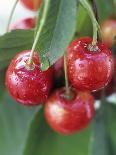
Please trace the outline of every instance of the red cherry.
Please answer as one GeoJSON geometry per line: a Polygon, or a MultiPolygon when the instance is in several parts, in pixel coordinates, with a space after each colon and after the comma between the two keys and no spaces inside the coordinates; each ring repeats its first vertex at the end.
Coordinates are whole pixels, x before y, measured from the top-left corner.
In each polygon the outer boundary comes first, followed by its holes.
{"type": "Polygon", "coordinates": [[[20,0],[20,1],[24,6],[30,10],[36,11],[36,9],[37,11],[40,6],[42,2],[42,0],[20,0]]]}
{"type": "Polygon", "coordinates": [[[103,44],[100,42],[98,42],[96,46],[93,47],[91,44],[92,43],[92,39],[88,37],[84,37],[86,38],[82,38],[74,40],[69,46],[67,50],[67,57],[68,73],[69,79],[72,85],[76,88],[82,90],[94,91],[102,88],[108,84],[111,80],[113,74],[114,68],[114,60],[110,50],[103,44]]]}
{"type": "Polygon", "coordinates": [[[113,44],[113,40],[116,35],[116,19],[111,18],[107,18],[109,19],[104,20],[101,24],[102,35],[103,41],[109,48],[111,48],[113,44]]]}
{"type": "Polygon", "coordinates": [[[54,131],[55,131],[62,134],[68,135],[81,130],[85,128],[89,124],[93,117],[94,113],[94,98],[87,92],[76,92],[73,88],[72,92],[74,96],[69,100],[64,96],[65,90],[64,88],[57,90],[50,96],[45,105],[45,117],[48,123],[54,131]]]}
{"type": "MultiPolygon", "coordinates": [[[[116,93],[116,81],[115,77],[116,71],[114,71],[114,75],[110,83],[105,87],[104,92],[106,97],[107,95],[107,97],[113,94],[114,93],[116,93]]],[[[94,97],[94,98],[98,100],[101,99],[103,91],[103,90],[98,90],[100,91],[96,91],[92,93],[94,97]]],[[[115,64],[116,65],[116,61],[115,64]]],[[[115,66],[115,67],[116,67],[116,66],[115,66]]]]}
{"type": "Polygon", "coordinates": [[[33,57],[34,67],[32,70],[27,69],[26,63],[28,60],[30,55],[30,51],[28,50],[29,51],[24,51],[16,55],[15,57],[10,64],[6,73],[6,84],[7,88],[11,95],[14,99],[22,104],[29,106],[32,105],[37,105],[41,103],[45,102],[49,94],[52,87],[53,75],[53,68],[50,67],[47,71],[42,72],[40,69],[40,64],[38,56],[36,52],[35,52],[33,57]]]}
{"type": "Polygon", "coordinates": [[[26,29],[24,30],[29,29],[36,27],[35,26],[35,18],[28,18],[24,19],[18,22],[13,25],[12,25],[10,29],[12,30],[19,29],[26,29]]]}

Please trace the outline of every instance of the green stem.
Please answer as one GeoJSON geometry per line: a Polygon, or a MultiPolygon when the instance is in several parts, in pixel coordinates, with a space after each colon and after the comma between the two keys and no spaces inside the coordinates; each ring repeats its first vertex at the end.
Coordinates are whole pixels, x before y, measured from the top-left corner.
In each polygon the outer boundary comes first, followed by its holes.
{"type": "MultiPolygon", "coordinates": [[[[99,22],[99,17],[96,3],[96,0],[91,0],[93,11],[97,22],[99,22]]],[[[99,25],[98,27],[97,40],[103,41],[102,40],[101,31],[99,25]]],[[[97,25],[98,25],[98,24],[97,23],[97,25]]]]}
{"type": "Polygon", "coordinates": [[[93,26],[93,38],[92,45],[96,45],[97,41],[97,36],[98,28],[98,24],[93,12],[93,10],[87,1],[88,0],[79,0],[82,5],[87,11],[91,19],[93,26]]]}
{"type": "Polygon", "coordinates": [[[11,22],[14,12],[19,0],[16,0],[11,11],[8,21],[8,23],[6,28],[6,32],[10,31],[9,30],[9,27],[11,23],[11,22]]]}
{"type": "Polygon", "coordinates": [[[28,65],[34,64],[33,63],[33,55],[38,41],[43,27],[47,16],[47,12],[49,7],[49,0],[46,0],[44,6],[43,13],[42,17],[40,21],[40,25],[36,34],[35,38],[31,51],[30,56],[28,61],[28,65]]]}
{"type": "Polygon", "coordinates": [[[97,36],[98,32],[97,34],[98,30],[98,29],[94,21],[92,22],[94,22],[93,25],[93,38],[92,45],[96,45],[97,41],[97,36]]]}
{"type": "Polygon", "coordinates": [[[65,78],[65,82],[66,94],[67,98],[68,97],[70,92],[68,80],[67,66],[67,62],[66,51],[64,54],[64,68],[65,78]]]}

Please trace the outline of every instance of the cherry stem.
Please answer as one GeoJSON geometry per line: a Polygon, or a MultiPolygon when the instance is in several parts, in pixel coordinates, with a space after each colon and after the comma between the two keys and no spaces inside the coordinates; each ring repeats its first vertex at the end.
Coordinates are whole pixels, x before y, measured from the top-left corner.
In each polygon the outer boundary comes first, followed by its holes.
{"type": "Polygon", "coordinates": [[[93,26],[93,38],[92,45],[95,46],[97,42],[97,36],[98,28],[98,26],[99,28],[98,23],[94,15],[93,10],[87,1],[88,0],[79,0],[82,5],[87,11],[91,19],[93,26]]]}
{"type": "MultiPolygon", "coordinates": [[[[98,10],[97,9],[96,0],[91,0],[92,2],[92,6],[95,17],[97,21],[98,23],[99,21],[98,10]]],[[[97,36],[97,40],[102,40],[101,37],[100,33],[98,31],[97,36]]]]}
{"type": "Polygon", "coordinates": [[[17,5],[19,0],[16,0],[14,4],[9,17],[8,22],[6,29],[6,32],[9,32],[9,27],[11,23],[12,18],[17,5]]]}
{"type": "Polygon", "coordinates": [[[65,83],[66,93],[66,97],[69,97],[70,92],[68,78],[67,65],[67,60],[66,51],[64,54],[64,69],[65,79],[65,83]]]}
{"type": "Polygon", "coordinates": [[[29,59],[27,64],[29,65],[27,66],[32,66],[33,62],[33,57],[36,46],[38,41],[43,27],[47,16],[47,12],[49,7],[49,0],[46,0],[44,5],[43,14],[40,21],[40,26],[39,27],[36,35],[34,41],[31,51],[29,59]]]}

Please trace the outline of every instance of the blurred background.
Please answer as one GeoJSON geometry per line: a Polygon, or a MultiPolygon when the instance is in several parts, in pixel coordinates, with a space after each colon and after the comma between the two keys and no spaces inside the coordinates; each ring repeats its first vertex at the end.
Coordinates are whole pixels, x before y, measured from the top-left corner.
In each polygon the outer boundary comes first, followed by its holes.
{"type": "MultiPolygon", "coordinates": [[[[0,29],[0,34],[3,34],[5,32],[8,21],[9,16],[11,12],[13,6],[16,0],[0,0],[0,6],[2,6],[0,9],[0,26],[1,24],[0,29]]],[[[11,23],[13,23],[20,20],[20,19],[24,19],[26,17],[32,17],[36,14],[35,13],[23,7],[20,3],[21,2],[19,2],[16,8],[13,18],[11,23]]]]}

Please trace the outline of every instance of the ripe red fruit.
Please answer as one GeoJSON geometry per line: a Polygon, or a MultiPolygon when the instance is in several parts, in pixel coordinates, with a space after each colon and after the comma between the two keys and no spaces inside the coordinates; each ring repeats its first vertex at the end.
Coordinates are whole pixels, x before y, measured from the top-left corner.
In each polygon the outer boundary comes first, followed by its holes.
{"type": "Polygon", "coordinates": [[[36,11],[36,9],[37,11],[40,6],[42,2],[42,0],[20,0],[24,6],[30,10],[36,11]]]}
{"type": "Polygon", "coordinates": [[[108,84],[111,80],[113,74],[114,68],[114,62],[113,57],[110,50],[103,44],[100,42],[98,42],[96,46],[93,47],[91,44],[92,43],[92,39],[88,37],[84,37],[86,38],[82,38],[74,40],[69,46],[67,50],[67,57],[68,73],[69,79],[72,85],[76,88],[82,90],[94,91],[102,88],[108,84]]]}
{"type": "Polygon", "coordinates": [[[30,29],[35,27],[35,18],[27,18],[25,19],[24,19],[18,22],[13,25],[12,25],[10,29],[12,30],[19,29],[26,29],[24,30],[30,29]]]}
{"type": "Polygon", "coordinates": [[[50,96],[45,105],[45,117],[48,123],[54,131],[55,131],[62,134],[68,135],[81,130],[85,128],[89,124],[93,117],[94,113],[94,98],[87,92],[75,92],[77,91],[73,89],[71,93],[72,97],[70,100],[65,97],[65,89],[63,88],[58,90],[57,90],[50,96]]]}
{"type": "Polygon", "coordinates": [[[116,19],[111,18],[107,18],[109,19],[104,20],[101,24],[102,35],[103,41],[109,48],[111,48],[113,44],[113,40],[116,35],[116,19]]]}
{"type": "Polygon", "coordinates": [[[52,87],[53,75],[53,68],[50,67],[47,71],[42,72],[40,69],[40,64],[38,56],[36,52],[34,53],[33,60],[34,64],[34,68],[32,69],[27,68],[27,64],[26,63],[28,60],[30,55],[30,51],[28,50],[29,51],[24,51],[16,55],[15,57],[10,64],[6,73],[6,84],[7,88],[11,95],[14,99],[22,104],[29,106],[32,105],[37,105],[41,103],[45,102],[48,97],[49,94],[52,87]]]}

